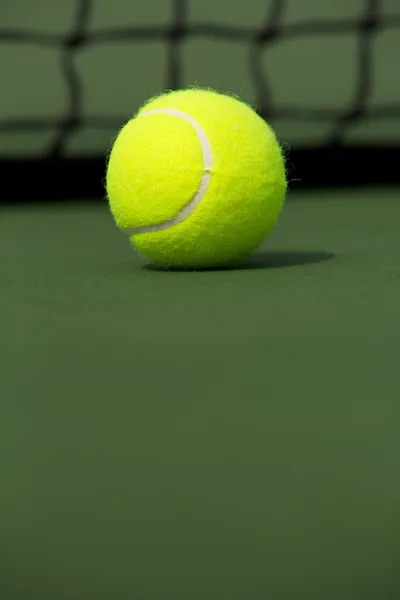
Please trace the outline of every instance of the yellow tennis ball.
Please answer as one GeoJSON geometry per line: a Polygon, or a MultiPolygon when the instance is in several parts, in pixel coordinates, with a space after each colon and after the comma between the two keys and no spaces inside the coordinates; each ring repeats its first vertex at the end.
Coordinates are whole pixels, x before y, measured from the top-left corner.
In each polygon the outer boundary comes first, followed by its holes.
{"type": "Polygon", "coordinates": [[[143,255],[156,264],[166,268],[201,268],[232,265],[238,263],[256,249],[274,226],[283,207],[287,185],[284,158],[279,144],[271,127],[249,106],[233,97],[208,90],[192,89],[166,93],[150,100],[138,112],[119,132],[108,159],[106,186],[110,208],[118,227],[128,234],[134,247],[143,255]]]}

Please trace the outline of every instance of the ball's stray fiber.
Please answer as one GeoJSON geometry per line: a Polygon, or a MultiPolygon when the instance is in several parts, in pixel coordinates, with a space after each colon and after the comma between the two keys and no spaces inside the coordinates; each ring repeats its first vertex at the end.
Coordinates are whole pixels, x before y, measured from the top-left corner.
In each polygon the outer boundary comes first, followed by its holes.
{"type": "Polygon", "coordinates": [[[138,112],[119,132],[108,161],[106,185],[110,208],[118,226],[129,235],[135,248],[154,263],[167,268],[201,268],[232,265],[238,263],[257,248],[275,224],[282,209],[287,186],[284,159],[278,142],[271,128],[251,107],[233,97],[207,90],[192,89],[166,93],[150,100],[138,112]]]}

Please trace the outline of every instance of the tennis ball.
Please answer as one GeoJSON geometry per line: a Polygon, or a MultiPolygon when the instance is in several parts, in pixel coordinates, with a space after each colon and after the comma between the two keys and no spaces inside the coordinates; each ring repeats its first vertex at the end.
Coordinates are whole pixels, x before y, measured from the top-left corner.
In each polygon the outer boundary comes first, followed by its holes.
{"type": "Polygon", "coordinates": [[[164,93],[150,100],[123,127],[117,136],[108,158],[106,184],[109,205],[117,226],[127,234],[137,251],[154,263],[165,268],[191,269],[235,265],[255,250],[274,226],[283,207],[287,185],[284,160],[280,146],[271,127],[249,106],[234,97],[208,90],[191,89],[164,93]]]}

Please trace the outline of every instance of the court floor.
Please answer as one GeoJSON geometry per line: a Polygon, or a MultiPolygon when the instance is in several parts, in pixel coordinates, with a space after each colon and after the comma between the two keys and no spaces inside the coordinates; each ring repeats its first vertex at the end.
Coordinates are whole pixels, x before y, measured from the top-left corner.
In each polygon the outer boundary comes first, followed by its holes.
{"type": "Polygon", "coordinates": [[[391,600],[399,597],[400,520],[399,421],[400,189],[363,189],[292,194],[275,231],[258,252],[239,269],[191,272],[165,272],[150,267],[135,255],[124,235],[116,229],[104,203],[89,201],[2,207],[0,221],[0,309],[1,333],[0,422],[0,596],[6,600],[104,600],[130,598],[137,600],[267,600],[391,600]]]}

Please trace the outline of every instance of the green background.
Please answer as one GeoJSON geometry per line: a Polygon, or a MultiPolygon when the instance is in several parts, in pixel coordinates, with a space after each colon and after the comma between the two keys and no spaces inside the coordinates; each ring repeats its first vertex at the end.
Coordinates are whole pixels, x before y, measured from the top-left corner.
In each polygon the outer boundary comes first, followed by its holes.
{"type": "MultiPolygon", "coordinates": [[[[293,146],[321,145],[328,138],[337,118],[348,108],[356,94],[360,35],[356,28],[357,19],[365,12],[368,2],[361,0],[337,0],[333,3],[326,0],[288,0],[278,25],[283,34],[263,50],[261,63],[272,90],[273,123],[281,140],[293,146]],[[334,111],[317,121],[301,114],[296,120],[277,116],[282,108],[334,111]],[[330,32],[325,28],[338,23],[344,25],[340,32],[330,32]]],[[[68,156],[106,153],[115,134],[115,119],[122,123],[149,97],[165,86],[169,46],[163,36],[173,18],[174,1],[170,0],[148,0],[144,2],[124,0],[93,0],[83,31],[89,35],[88,43],[73,50],[73,61],[82,87],[84,125],[69,137],[66,150],[68,156]],[[99,116],[114,118],[110,127],[97,128],[94,119],[99,116]],[[126,27],[137,30],[132,40],[125,40],[119,35],[126,27]],[[154,33],[151,39],[141,40],[138,33],[145,28],[154,33]]],[[[0,30],[12,31],[15,36],[0,38],[0,114],[3,120],[60,118],[68,111],[65,81],[61,69],[61,40],[76,28],[78,0],[15,0],[0,3],[0,30]]],[[[223,34],[205,35],[200,32],[186,36],[181,43],[182,61],[182,86],[199,85],[237,93],[247,102],[256,103],[256,95],[250,75],[251,39],[227,39],[223,34]]],[[[399,19],[400,5],[396,0],[381,0],[381,23],[372,40],[371,50],[372,88],[369,94],[367,109],[375,110],[384,105],[397,106],[400,100],[400,84],[398,76],[398,58],[400,51],[399,29],[392,22],[393,15],[399,19]]],[[[230,1],[224,0],[188,0],[185,27],[196,28],[202,25],[212,25],[239,31],[254,32],[264,24],[273,4],[271,0],[230,1]]],[[[18,131],[0,129],[0,155],[38,155],[54,139],[55,129],[50,125],[43,130],[25,127],[18,131]]],[[[374,116],[356,123],[346,130],[346,143],[399,143],[400,119],[374,116]]]]}

